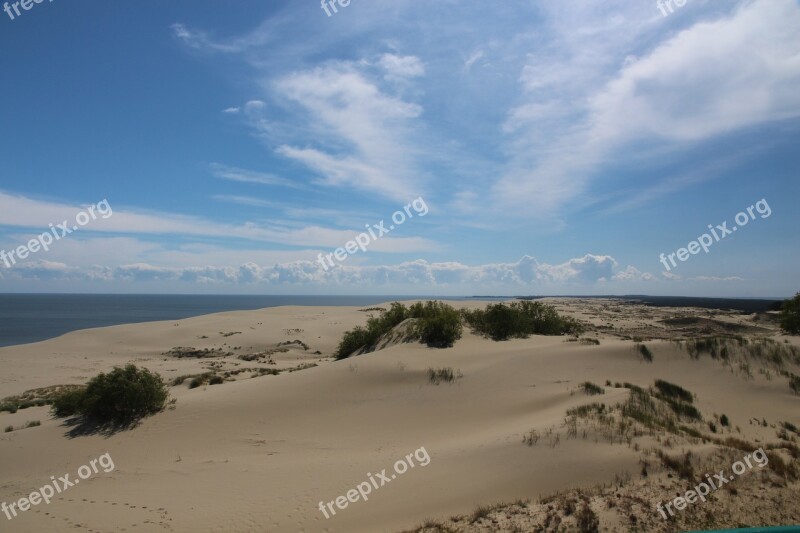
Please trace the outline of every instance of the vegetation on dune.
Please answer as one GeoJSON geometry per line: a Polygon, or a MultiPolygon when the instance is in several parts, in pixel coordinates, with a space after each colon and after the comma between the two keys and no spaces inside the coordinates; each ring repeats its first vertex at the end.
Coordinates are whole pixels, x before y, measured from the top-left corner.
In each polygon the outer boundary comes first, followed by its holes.
{"type": "Polygon", "coordinates": [[[460,372],[455,373],[451,367],[437,369],[431,368],[428,369],[428,376],[429,380],[432,384],[439,385],[441,382],[452,383],[461,376],[460,372]]]}
{"type": "Polygon", "coordinates": [[[91,379],[85,388],[72,390],[60,395],[54,400],[52,410],[55,417],[63,417],[79,415],[98,423],[103,424],[125,426],[161,411],[165,408],[168,397],[167,388],[159,375],[144,368],[140,369],[130,363],[124,367],[117,367],[109,373],[102,373],[91,379]]]}
{"type": "Polygon", "coordinates": [[[429,301],[425,303],[419,302],[407,307],[398,302],[393,302],[388,310],[383,310],[379,316],[369,318],[365,327],[358,326],[352,330],[346,332],[340,343],[335,355],[337,360],[345,359],[356,353],[368,353],[373,351],[381,338],[407,319],[417,319],[411,333],[411,338],[421,341],[432,347],[445,347],[452,346],[456,340],[460,338],[462,333],[461,317],[458,311],[445,303],[437,301],[429,301]]]}
{"type": "Polygon", "coordinates": [[[596,395],[605,394],[605,390],[601,387],[591,382],[586,381],[580,386],[583,390],[585,394],[590,395],[596,395]]]}
{"type": "Polygon", "coordinates": [[[653,362],[653,354],[647,346],[643,344],[636,344],[636,348],[647,362],[653,362]]]}
{"type": "Polygon", "coordinates": [[[477,333],[497,341],[506,340],[510,338],[526,338],[531,335],[556,335],[571,334],[578,335],[584,331],[584,327],[576,320],[570,317],[561,317],[553,306],[534,301],[525,301],[518,302],[490,304],[483,310],[462,310],[462,315],[469,326],[477,333]]]}
{"type": "Polygon", "coordinates": [[[663,380],[658,379],[655,383],[655,387],[662,396],[680,400],[689,403],[693,403],[693,397],[692,393],[679,386],[663,380]]]}
{"type": "Polygon", "coordinates": [[[781,306],[780,321],[781,328],[788,333],[795,335],[800,334],[800,291],[793,298],[785,300],[781,306]]]}

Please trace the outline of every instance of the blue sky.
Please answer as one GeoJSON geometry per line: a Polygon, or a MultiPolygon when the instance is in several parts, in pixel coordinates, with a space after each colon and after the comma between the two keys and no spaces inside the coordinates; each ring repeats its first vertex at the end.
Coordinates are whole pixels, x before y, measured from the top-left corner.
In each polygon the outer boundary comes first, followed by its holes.
{"type": "Polygon", "coordinates": [[[798,277],[800,214],[794,204],[800,190],[800,4],[797,0],[689,1],[666,16],[649,0],[487,2],[354,0],[329,18],[316,0],[219,2],[207,0],[100,2],[54,0],[37,4],[14,18],[0,12],[0,69],[3,79],[0,111],[0,250],[11,251],[103,199],[114,210],[7,267],[0,260],[0,292],[127,292],[306,294],[642,294],[787,297],[800,289],[798,277]],[[667,271],[658,256],[675,252],[725,220],[731,228],[735,216],[763,199],[770,216],[755,215],[747,225],[667,271]],[[427,209],[330,268],[318,262],[354,237],[420,197],[427,209]]]}

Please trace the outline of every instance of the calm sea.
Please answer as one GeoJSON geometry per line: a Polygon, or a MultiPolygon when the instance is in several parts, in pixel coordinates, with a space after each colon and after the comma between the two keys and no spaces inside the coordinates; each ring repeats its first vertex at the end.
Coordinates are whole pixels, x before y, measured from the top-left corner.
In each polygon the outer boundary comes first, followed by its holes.
{"type": "Polygon", "coordinates": [[[42,341],[74,330],[141,322],[179,319],[219,312],[238,310],[249,310],[288,305],[317,306],[365,306],[393,300],[408,300],[416,297],[406,296],[285,296],[147,295],[82,295],[60,294],[0,294],[0,347],[42,341]]]}

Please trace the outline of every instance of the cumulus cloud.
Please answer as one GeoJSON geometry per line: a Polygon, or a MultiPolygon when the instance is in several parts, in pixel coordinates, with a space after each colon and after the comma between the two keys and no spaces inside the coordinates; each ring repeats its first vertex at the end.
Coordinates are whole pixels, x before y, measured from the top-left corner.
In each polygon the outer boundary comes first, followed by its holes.
{"type": "Polygon", "coordinates": [[[430,288],[453,286],[477,286],[538,287],[564,285],[588,285],[611,281],[647,281],[655,278],[630,266],[615,274],[617,263],[613,257],[588,254],[556,265],[543,263],[528,255],[513,263],[499,263],[471,266],[456,262],[429,262],[421,259],[388,266],[363,266],[342,264],[326,270],[317,262],[305,260],[264,265],[248,262],[239,266],[164,267],[138,263],[116,266],[71,267],[65,264],[45,261],[33,261],[4,272],[6,279],[30,279],[139,282],[168,281],[202,284],[255,284],[311,286],[425,286],[430,288]]]}

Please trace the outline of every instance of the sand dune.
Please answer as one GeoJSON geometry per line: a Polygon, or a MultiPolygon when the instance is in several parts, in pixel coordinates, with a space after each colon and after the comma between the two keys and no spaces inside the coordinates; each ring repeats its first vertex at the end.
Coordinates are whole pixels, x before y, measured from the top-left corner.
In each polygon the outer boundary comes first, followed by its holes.
{"type": "MultiPolygon", "coordinates": [[[[571,438],[564,423],[567,409],[597,401],[613,406],[626,400],[631,391],[615,384],[628,382],[646,388],[659,378],[691,390],[706,421],[725,412],[732,424],[709,437],[731,436],[763,444],[778,442],[776,425],[785,421],[797,425],[800,400],[772,368],[768,377],[751,361],[750,374],[707,357],[692,359],[683,348],[668,340],[647,341],[655,360],[646,363],[627,336],[633,331],[659,330],[665,338],[682,334],[663,318],[694,314],[705,317],[708,311],[642,308],[605,301],[558,301],[559,309],[599,325],[612,324],[587,335],[600,339],[600,346],[569,342],[563,337],[541,337],[495,342],[468,333],[450,349],[432,349],[416,343],[402,343],[374,353],[336,362],[330,358],[344,330],[363,323],[367,314],[355,308],[281,308],[219,314],[178,321],[131,325],[76,332],[42,343],[0,349],[0,398],[55,384],[82,383],[97,373],[131,361],[159,372],[167,379],[208,371],[210,359],[179,359],[162,354],[175,347],[220,349],[233,355],[213,359],[219,372],[253,367],[221,385],[171,388],[176,407],[145,420],[138,428],[108,436],[95,434],[71,438],[62,420],[49,419],[46,406],[0,414],[0,425],[22,426],[28,420],[41,420],[41,426],[0,434],[0,501],[10,502],[108,452],[116,469],[95,475],[60,495],[49,505],[39,505],[10,521],[0,514],[1,531],[292,531],[393,532],[473,511],[478,505],[532,499],[524,512],[509,505],[482,521],[461,520],[453,530],[500,531],[535,523],[538,499],[556,492],[620,482],[616,490],[647,495],[650,506],[633,509],[648,530],[678,530],[679,525],[664,525],[653,508],[672,493],[667,470],[651,457],[650,477],[640,481],[643,453],[656,447],[676,453],[694,448],[701,458],[719,447],[657,432],[610,440],[589,423],[571,438]],[[327,520],[318,508],[319,501],[330,502],[384,469],[424,446],[430,464],[418,465],[327,520]],[[431,368],[448,367],[462,375],[452,383],[431,384],[426,371],[431,368]],[[275,362],[239,360],[239,355],[275,350],[280,342],[303,341],[268,356],[275,362]],[[314,364],[312,368],[253,378],[259,368],[289,369],[314,364]],[[587,396],[579,386],[588,380],[604,387],[605,395],[587,396]],[[521,442],[532,429],[541,437],[533,447],[521,442]]],[[[759,495],[798,495],[797,482],[758,482],[759,495]]],[[[720,525],[748,514],[733,514],[730,501],[706,502],[703,507],[718,515],[720,525]]],[[[596,495],[593,505],[610,529],[628,530],[596,495]]],[[[750,320],[733,314],[715,318],[735,323],[750,320]]],[[[738,505],[757,507],[742,490],[738,505]]],[[[481,306],[481,302],[452,302],[457,306],[481,306]]],[[[800,520],[788,513],[780,524],[800,520]]],[[[764,521],[773,519],[765,502],[764,521]]]]}

